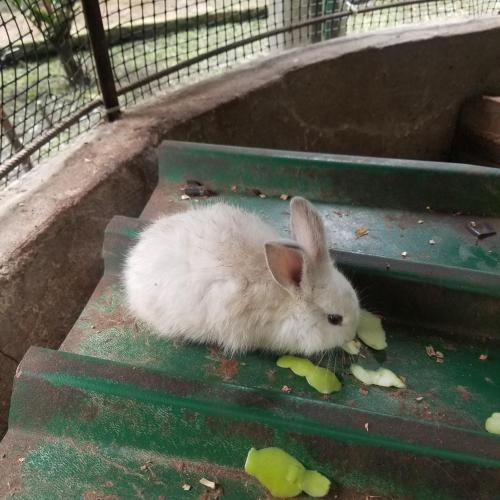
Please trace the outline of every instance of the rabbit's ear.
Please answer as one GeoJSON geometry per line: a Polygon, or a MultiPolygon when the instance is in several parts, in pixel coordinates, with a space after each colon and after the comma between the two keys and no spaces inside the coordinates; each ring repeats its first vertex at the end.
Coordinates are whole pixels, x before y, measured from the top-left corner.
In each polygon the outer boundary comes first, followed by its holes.
{"type": "Polygon", "coordinates": [[[290,292],[296,292],[301,288],[305,274],[305,258],[304,251],[297,245],[292,242],[267,242],[265,245],[265,252],[267,265],[273,277],[278,284],[290,292]]]}
{"type": "Polygon", "coordinates": [[[303,246],[307,254],[314,263],[319,263],[329,256],[328,255],[324,226],[321,217],[311,203],[301,197],[294,197],[291,201],[291,217],[290,222],[292,235],[301,246],[303,246]]]}

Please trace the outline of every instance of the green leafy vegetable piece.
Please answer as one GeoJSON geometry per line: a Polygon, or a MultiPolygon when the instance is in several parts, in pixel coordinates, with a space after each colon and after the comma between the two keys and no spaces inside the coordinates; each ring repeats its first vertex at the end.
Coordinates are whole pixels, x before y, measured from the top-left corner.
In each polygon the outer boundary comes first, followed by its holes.
{"type": "Polygon", "coordinates": [[[485,425],[485,429],[490,433],[500,435],[500,412],[495,412],[486,420],[485,425]]]}
{"type": "Polygon", "coordinates": [[[323,497],[328,493],[330,486],[330,482],[326,477],[315,471],[308,471],[298,460],[279,448],[273,447],[258,450],[251,448],[247,456],[245,467],[245,471],[256,478],[260,483],[268,489],[273,496],[283,498],[287,498],[297,496],[303,491],[314,497],[323,497]]]}
{"type": "Polygon", "coordinates": [[[324,476],[316,471],[312,471],[306,470],[302,478],[302,486],[303,490],[310,496],[319,498],[324,496],[328,493],[330,486],[330,481],[324,476]]]}
{"type": "Polygon", "coordinates": [[[277,366],[283,368],[289,368],[297,375],[306,377],[307,382],[310,385],[322,394],[331,394],[329,393],[340,391],[342,386],[341,383],[334,373],[325,368],[315,366],[310,360],[293,356],[282,356],[277,361],[277,366]]]}
{"type": "Polygon", "coordinates": [[[387,348],[386,335],[381,323],[381,319],[373,314],[365,310],[361,310],[360,319],[357,334],[360,339],[368,346],[376,350],[382,350],[387,348]]]}
{"type": "Polygon", "coordinates": [[[310,360],[303,358],[292,356],[285,355],[279,358],[277,362],[277,366],[283,368],[289,368],[297,375],[301,376],[305,376],[314,368],[314,364],[310,360]]]}
{"type": "Polygon", "coordinates": [[[400,378],[389,369],[380,367],[376,370],[369,370],[364,368],[358,364],[351,364],[351,373],[360,381],[366,385],[376,385],[384,387],[389,387],[406,388],[406,386],[400,378]]]}
{"type": "Polygon", "coordinates": [[[323,394],[328,394],[340,391],[342,386],[341,383],[334,373],[327,369],[322,367],[314,367],[306,374],[306,379],[309,385],[316,389],[319,392],[323,394]]]}

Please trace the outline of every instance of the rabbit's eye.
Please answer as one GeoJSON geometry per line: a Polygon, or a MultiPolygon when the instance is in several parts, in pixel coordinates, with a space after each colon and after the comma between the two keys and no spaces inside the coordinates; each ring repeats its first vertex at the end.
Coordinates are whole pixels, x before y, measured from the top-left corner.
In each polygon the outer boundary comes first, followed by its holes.
{"type": "Polygon", "coordinates": [[[328,320],[330,324],[335,325],[341,325],[343,320],[343,316],[342,315],[334,314],[329,314],[328,316],[328,320]]]}

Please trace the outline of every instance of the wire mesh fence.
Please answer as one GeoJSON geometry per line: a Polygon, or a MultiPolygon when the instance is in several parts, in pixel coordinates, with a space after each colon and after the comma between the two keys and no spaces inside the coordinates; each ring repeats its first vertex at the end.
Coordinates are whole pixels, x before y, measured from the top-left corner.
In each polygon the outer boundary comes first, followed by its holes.
{"type": "Polygon", "coordinates": [[[33,167],[43,159],[117,110],[111,110],[105,95],[115,91],[120,108],[126,107],[156,92],[204,77],[277,49],[284,49],[342,36],[405,24],[500,14],[500,0],[229,0],[64,0],[0,0],[1,147],[0,154],[0,184],[5,185],[33,167]],[[104,30],[103,39],[94,38],[99,23],[104,30]],[[109,66],[109,73],[103,77],[102,65],[109,66]],[[91,14],[86,23],[84,11],[91,14]]]}

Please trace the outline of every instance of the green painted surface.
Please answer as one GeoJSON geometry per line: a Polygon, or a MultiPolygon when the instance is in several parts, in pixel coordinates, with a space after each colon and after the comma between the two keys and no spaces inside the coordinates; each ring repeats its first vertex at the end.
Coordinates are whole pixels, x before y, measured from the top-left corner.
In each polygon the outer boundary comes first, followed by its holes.
{"type": "Polygon", "coordinates": [[[424,212],[428,206],[437,213],[461,213],[492,217],[500,217],[500,170],[492,168],[457,164],[343,156],[218,146],[167,141],[160,153],[160,184],[166,181],[182,183],[188,178],[203,182],[216,189],[226,191],[233,184],[247,190],[258,188],[266,194],[277,196],[283,193],[305,195],[312,201],[353,206],[379,207],[424,212]]]}
{"type": "MultiPolygon", "coordinates": [[[[170,460],[164,456],[125,447],[101,447],[94,449],[63,440],[57,440],[37,446],[27,457],[24,463],[23,472],[26,478],[25,491],[15,498],[46,500],[81,498],[110,500],[116,498],[193,499],[197,499],[207,489],[198,482],[203,477],[197,469],[204,465],[187,461],[183,464],[170,460]],[[181,488],[185,484],[192,486],[191,490],[185,491],[181,488]],[[179,470],[180,465],[184,465],[184,473],[179,470]],[[85,471],[84,475],[77,472],[85,471]]],[[[209,478],[223,484],[224,498],[236,499],[246,497],[259,498],[263,490],[250,479],[241,480],[242,475],[236,479],[220,474],[211,474],[209,478]]]]}
{"type": "Polygon", "coordinates": [[[379,353],[363,346],[360,357],[333,351],[317,362],[335,372],[342,381],[342,391],[323,396],[289,370],[276,368],[276,356],[266,353],[251,353],[228,359],[214,346],[188,345],[164,340],[128,315],[118,277],[124,255],[135,239],[141,224],[123,218],[109,226],[104,251],[106,274],[58,353],[35,349],[22,365],[16,381],[10,418],[11,429],[2,447],[28,437],[21,466],[14,455],[20,497],[27,498],[154,498],[198,498],[203,490],[197,480],[203,476],[221,483],[225,499],[265,498],[266,492],[242,471],[248,449],[278,446],[297,458],[308,469],[317,470],[333,481],[331,499],[347,489],[369,494],[426,499],[455,499],[467,484],[475,484],[477,498],[490,498],[500,480],[500,438],[484,431],[484,420],[500,408],[500,345],[490,339],[498,336],[500,277],[499,236],[478,243],[464,228],[465,221],[485,218],[498,229],[500,210],[500,173],[476,167],[242,150],[173,143],[161,155],[160,177],[158,211],[180,202],[179,186],[187,179],[196,179],[216,188],[223,199],[254,211],[286,234],[289,205],[278,198],[281,193],[304,195],[316,201],[341,265],[364,283],[389,276],[384,263],[391,262],[390,280],[379,286],[360,290],[363,302],[385,316],[388,349],[379,353]],[[353,358],[371,370],[383,365],[406,379],[406,390],[369,387],[367,393],[348,371],[353,358]],[[407,285],[413,311],[383,301],[390,283],[407,285]],[[470,321],[459,337],[452,319],[470,307],[470,321]],[[428,344],[445,355],[442,364],[426,354],[428,344]],[[354,230],[367,225],[369,234],[357,239],[354,230]],[[250,191],[255,187],[269,195],[263,200],[250,191]],[[192,492],[182,490],[182,483],[193,484],[192,492]],[[453,308],[456,298],[468,307],[453,308]],[[429,284],[433,295],[426,300],[429,284]],[[461,210],[468,216],[452,215],[461,210]]]}
{"type": "Polygon", "coordinates": [[[477,345],[471,342],[443,339],[428,331],[386,323],[388,349],[380,354],[366,347],[362,347],[363,367],[374,369],[380,364],[407,378],[408,390],[404,392],[372,387],[367,396],[360,394],[359,385],[348,372],[349,355],[340,350],[332,353],[321,363],[337,372],[344,382],[342,390],[325,398],[307,384],[306,380],[276,366],[277,357],[267,353],[252,353],[234,358],[237,363],[236,373],[224,382],[224,376],[233,372],[224,369],[225,357],[212,347],[174,344],[156,335],[143,325],[119,321],[118,325],[107,326],[116,319],[116,310],[109,309],[109,304],[121,305],[123,298],[117,284],[107,287],[99,299],[89,304],[75,326],[81,340],[79,353],[134,365],[152,368],[182,378],[195,378],[238,386],[269,390],[281,395],[281,388],[287,384],[293,392],[285,397],[307,398],[324,405],[333,404],[349,405],[372,412],[458,425],[481,433],[485,420],[499,404],[500,374],[498,367],[500,347],[477,345]],[[445,361],[441,364],[428,357],[425,350],[427,344],[444,353],[445,361]],[[484,353],[488,354],[488,360],[482,361],[478,358],[484,353]],[[417,403],[416,398],[425,394],[425,400],[417,403]],[[89,322],[89,317],[97,318],[89,322]]]}

